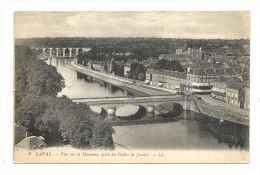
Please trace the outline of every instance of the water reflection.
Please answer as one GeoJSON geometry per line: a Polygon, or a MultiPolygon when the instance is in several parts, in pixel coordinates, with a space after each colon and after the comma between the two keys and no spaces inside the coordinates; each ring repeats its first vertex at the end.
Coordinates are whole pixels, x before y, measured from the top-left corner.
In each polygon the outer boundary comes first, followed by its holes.
{"type": "Polygon", "coordinates": [[[113,85],[98,79],[92,77],[88,75],[82,74],[84,73],[77,72],[77,79],[82,80],[82,78],[85,82],[93,84],[93,83],[95,84],[99,84],[100,87],[105,89],[109,91],[111,94],[115,94],[119,92],[123,94],[125,94],[126,93],[125,97],[128,94],[122,89],[115,86],[113,86],[113,85]]]}
{"type": "Polygon", "coordinates": [[[183,112],[183,108],[180,104],[174,103],[163,103],[165,104],[158,105],[156,108],[159,113],[159,115],[157,116],[164,118],[174,118],[181,114],[183,112]]]}
{"type": "Polygon", "coordinates": [[[128,96],[128,93],[122,89],[119,88],[110,84],[78,72],[66,66],[70,62],[74,60],[72,59],[61,59],[51,58],[46,61],[47,63],[52,65],[56,67],[58,72],[64,77],[66,87],[62,89],[62,91],[57,95],[59,96],[66,95],[71,98],[82,98],[101,97],[115,97],[128,96]]]}
{"type": "Polygon", "coordinates": [[[249,151],[249,130],[248,126],[229,122],[221,122],[217,119],[190,111],[184,111],[181,105],[170,103],[165,103],[160,105],[155,105],[155,110],[161,111],[159,114],[154,112],[147,112],[145,107],[138,111],[142,111],[134,116],[130,116],[126,119],[115,118],[111,123],[115,128],[117,133],[114,137],[117,143],[130,145],[132,149],[171,149],[197,149],[214,150],[239,149],[249,151]],[[158,142],[147,141],[150,145],[143,145],[143,143],[144,137],[151,137],[146,135],[139,139],[141,130],[143,131],[150,131],[153,135],[152,139],[157,139],[162,136],[165,143],[160,143],[160,147],[158,146],[158,142]],[[123,126],[127,128],[131,125],[131,132],[129,133],[132,137],[129,136],[123,137],[118,136],[126,129],[119,126],[123,126]],[[153,127],[157,127],[157,132],[153,132],[153,127]],[[138,142],[136,145],[132,145],[133,142],[138,142]],[[170,142],[171,146],[167,143],[170,142]],[[139,128],[143,126],[143,129],[139,128]]]}
{"type": "Polygon", "coordinates": [[[220,143],[227,143],[229,147],[230,148],[234,147],[237,148],[249,150],[249,127],[245,125],[240,124],[227,121],[221,121],[217,119],[215,119],[206,115],[201,114],[196,120],[201,124],[201,126],[202,130],[206,130],[211,133],[214,138],[217,138],[219,144],[220,143]]]}

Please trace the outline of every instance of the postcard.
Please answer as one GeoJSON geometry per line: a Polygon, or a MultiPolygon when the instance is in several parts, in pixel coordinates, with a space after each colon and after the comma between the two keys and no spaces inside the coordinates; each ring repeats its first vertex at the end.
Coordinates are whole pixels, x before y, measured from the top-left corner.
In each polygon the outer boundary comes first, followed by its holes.
{"type": "Polygon", "coordinates": [[[14,13],[14,85],[14,129],[13,160],[15,164],[62,163],[210,163],[249,163],[250,143],[250,32],[250,11],[91,11],[22,11],[14,13]]]}

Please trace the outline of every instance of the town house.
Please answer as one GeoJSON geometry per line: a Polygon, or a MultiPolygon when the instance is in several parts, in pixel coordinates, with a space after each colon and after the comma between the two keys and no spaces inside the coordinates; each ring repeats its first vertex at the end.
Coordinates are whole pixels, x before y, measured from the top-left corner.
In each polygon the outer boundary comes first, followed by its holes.
{"type": "Polygon", "coordinates": [[[243,84],[241,83],[234,83],[232,84],[226,88],[226,103],[230,104],[237,107],[244,109],[245,95],[245,89],[243,84]]]}
{"type": "Polygon", "coordinates": [[[226,88],[232,84],[235,83],[242,83],[242,82],[239,78],[233,77],[235,78],[218,77],[220,78],[213,80],[213,88],[211,90],[211,95],[212,97],[222,101],[225,102],[226,102],[226,88]]]}

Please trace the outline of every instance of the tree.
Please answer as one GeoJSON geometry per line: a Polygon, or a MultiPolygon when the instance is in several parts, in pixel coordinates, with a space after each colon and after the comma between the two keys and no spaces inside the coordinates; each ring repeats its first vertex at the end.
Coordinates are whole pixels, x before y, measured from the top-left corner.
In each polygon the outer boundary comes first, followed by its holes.
{"type": "Polygon", "coordinates": [[[97,114],[91,111],[89,106],[86,104],[79,104],[73,103],[71,102],[70,104],[65,106],[64,108],[59,111],[60,121],[60,129],[62,136],[64,139],[68,139],[70,144],[74,147],[81,148],[90,148],[90,141],[92,137],[92,127],[93,127],[96,120],[98,120],[97,114]]]}
{"type": "Polygon", "coordinates": [[[28,95],[24,97],[19,106],[16,108],[15,113],[15,121],[17,122],[19,121],[22,126],[26,127],[29,132],[35,134],[37,133],[37,129],[35,128],[34,124],[37,118],[41,117],[44,113],[45,109],[47,108],[47,104],[45,102],[42,97],[37,96],[33,94],[28,94],[28,95]]]}
{"type": "MultiPolygon", "coordinates": [[[[37,60],[29,48],[21,46],[16,46],[16,51],[15,56],[16,60],[15,71],[15,100],[16,98],[15,107],[15,121],[26,127],[29,133],[36,136],[44,136],[47,143],[56,143],[63,140],[67,140],[73,147],[82,148],[91,148],[91,143],[93,135],[93,129],[96,123],[100,122],[102,119],[98,114],[91,111],[90,107],[86,104],[77,104],[73,102],[65,96],[57,98],[57,93],[60,92],[65,85],[63,77],[58,73],[55,67],[48,65],[43,60],[37,60]]],[[[112,128],[109,124],[102,128],[106,134],[100,137],[104,148],[112,149],[113,145],[113,139],[111,140],[109,133],[112,133],[112,128]]]]}
{"type": "Polygon", "coordinates": [[[60,123],[58,114],[56,110],[53,110],[53,108],[47,108],[42,116],[38,116],[35,121],[34,125],[38,132],[38,134],[44,137],[46,143],[54,143],[62,140],[61,134],[59,130],[59,127],[60,123]]]}
{"type": "Polygon", "coordinates": [[[28,78],[27,80],[28,84],[27,86],[29,91],[34,94],[39,95],[46,95],[57,96],[58,92],[60,92],[65,86],[64,78],[57,72],[56,67],[49,65],[48,65],[44,62],[40,60],[37,60],[33,66],[29,68],[28,74],[28,78]]]}
{"type": "Polygon", "coordinates": [[[130,68],[129,74],[129,78],[141,80],[145,80],[146,68],[144,67],[145,66],[139,63],[133,63],[130,68]]]}
{"type": "Polygon", "coordinates": [[[112,135],[115,133],[115,130],[111,127],[109,123],[105,121],[99,121],[94,125],[93,130],[93,135],[91,141],[91,145],[93,149],[105,149],[114,150],[115,148],[112,135]]]}
{"type": "Polygon", "coordinates": [[[153,67],[154,69],[159,70],[163,69],[175,71],[182,72],[184,72],[184,68],[182,66],[179,62],[174,60],[170,61],[163,59],[159,59],[153,67]]]}
{"type": "Polygon", "coordinates": [[[16,94],[21,96],[25,96],[28,91],[36,95],[50,95],[55,96],[65,87],[65,83],[63,77],[59,74],[54,66],[48,65],[45,61],[41,60],[36,60],[36,55],[32,52],[30,48],[23,46],[16,46],[15,51],[15,76],[16,94]]]}
{"type": "Polygon", "coordinates": [[[60,110],[61,110],[72,102],[72,101],[65,96],[59,97],[61,98],[57,98],[50,96],[45,96],[43,100],[44,100],[47,105],[47,107],[44,112],[43,115],[37,117],[35,121],[34,125],[39,134],[42,135],[47,143],[51,143],[59,141],[63,140],[62,139],[61,133],[59,129],[60,125],[60,120],[62,119],[60,116],[60,110]]]}

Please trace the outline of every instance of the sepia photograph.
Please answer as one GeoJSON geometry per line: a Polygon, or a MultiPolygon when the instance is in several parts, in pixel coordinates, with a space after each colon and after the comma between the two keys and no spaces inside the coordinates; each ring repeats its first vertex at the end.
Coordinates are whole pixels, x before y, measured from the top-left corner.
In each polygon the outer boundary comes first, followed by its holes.
{"type": "Polygon", "coordinates": [[[0,1],[0,126],[0,174],[36,174],[40,175],[51,174],[111,174],[115,175],[130,174],[163,174],[222,175],[233,174],[238,175],[259,174],[260,113],[259,109],[260,99],[259,65],[260,27],[260,2],[256,0],[238,1],[233,0],[225,1],[72,1],[0,1]]]}
{"type": "Polygon", "coordinates": [[[250,143],[250,11],[110,11],[74,11],[21,11],[14,13],[14,138],[13,150],[14,163],[249,163],[250,143]]]}

